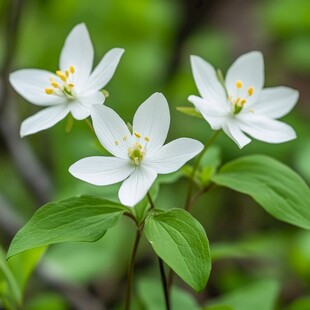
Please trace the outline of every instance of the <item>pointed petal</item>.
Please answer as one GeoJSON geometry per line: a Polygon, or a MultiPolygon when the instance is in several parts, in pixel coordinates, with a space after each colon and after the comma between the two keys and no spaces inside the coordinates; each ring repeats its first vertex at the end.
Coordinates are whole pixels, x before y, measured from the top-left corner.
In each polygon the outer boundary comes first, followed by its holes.
{"type": "Polygon", "coordinates": [[[121,57],[124,52],[124,49],[118,48],[114,48],[106,53],[104,57],[102,58],[100,62],[91,74],[86,84],[85,89],[86,91],[91,90],[100,90],[109,82],[113,75],[116,69],[121,57]]]}
{"type": "Polygon", "coordinates": [[[182,167],[185,163],[194,157],[203,150],[203,144],[196,140],[188,138],[180,138],[165,145],[159,150],[155,153],[152,154],[151,158],[147,157],[145,159],[145,164],[154,169],[159,174],[164,174],[173,172],[177,170],[182,167]]]}
{"type": "Polygon", "coordinates": [[[60,68],[62,71],[69,70],[70,66],[75,66],[74,81],[75,86],[76,84],[77,89],[83,86],[90,74],[92,67],[93,62],[94,54],[92,43],[86,26],[82,23],[75,26],[69,34],[66,39],[60,57],[60,68]]]}
{"type": "Polygon", "coordinates": [[[234,100],[239,96],[243,98],[247,98],[248,104],[255,102],[264,84],[264,62],[263,57],[261,53],[257,51],[253,51],[245,54],[239,57],[232,65],[229,69],[227,73],[225,82],[228,93],[234,100]],[[248,87],[253,87],[254,91],[252,96],[248,97],[248,87]],[[236,86],[236,81],[242,81],[242,88],[239,90],[236,86]]]}
{"type": "Polygon", "coordinates": [[[21,125],[20,135],[22,137],[47,129],[51,127],[64,118],[69,112],[69,107],[66,105],[58,105],[50,107],[44,109],[23,121],[21,125]]]}
{"type": "Polygon", "coordinates": [[[122,204],[127,206],[132,207],[142,200],[147,193],[157,176],[155,170],[142,166],[138,166],[134,171],[129,177],[129,178],[124,181],[120,188],[119,193],[119,198],[122,204]]]}
{"type": "Polygon", "coordinates": [[[93,122],[94,129],[98,138],[101,143],[110,153],[119,158],[128,159],[128,148],[132,143],[131,138],[131,134],[128,128],[124,122],[119,116],[116,112],[106,106],[102,105],[93,105],[91,111],[91,115],[93,122]]]}
{"type": "Polygon", "coordinates": [[[226,96],[225,91],[223,87],[219,81],[215,70],[213,66],[201,58],[197,56],[192,55],[190,59],[191,59],[191,64],[193,75],[195,82],[200,94],[204,99],[211,100],[220,104],[226,100],[226,96]]]}
{"type": "Polygon", "coordinates": [[[132,173],[135,168],[131,165],[129,160],[126,160],[113,157],[103,157],[95,156],[82,159],[73,164],[69,169],[69,172],[75,177],[86,182],[96,185],[100,186],[112,184],[117,183],[125,179],[132,173]]]}
{"type": "Polygon", "coordinates": [[[259,96],[257,101],[253,107],[254,112],[257,114],[263,115],[270,118],[280,118],[282,117],[291,111],[297,102],[299,95],[298,91],[292,89],[287,87],[276,87],[270,88],[263,89],[259,96]]]}
{"type": "Polygon", "coordinates": [[[231,121],[223,124],[223,131],[237,144],[240,149],[244,147],[246,145],[251,142],[251,139],[244,134],[239,127],[236,121],[231,121]]]}
{"type": "Polygon", "coordinates": [[[214,103],[209,102],[205,99],[195,96],[191,95],[188,99],[191,103],[193,103],[196,109],[202,114],[205,119],[210,125],[213,130],[217,130],[221,128],[222,126],[223,121],[226,119],[230,112],[228,104],[225,108],[214,103]]]}
{"type": "Polygon", "coordinates": [[[165,141],[167,136],[170,124],[170,114],[168,104],[166,98],[160,93],[154,93],[143,103],[139,107],[135,114],[133,122],[133,132],[136,132],[141,135],[141,145],[143,146],[146,144],[145,137],[149,138],[147,145],[148,152],[151,153],[156,151],[161,148],[165,141]]]}
{"type": "Polygon", "coordinates": [[[32,103],[36,105],[42,106],[46,106],[53,105],[65,102],[65,98],[53,94],[49,95],[45,93],[45,88],[50,88],[50,77],[53,77],[56,81],[59,78],[54,74],[50,72],[44,70],[30,69],[23,69],[14,72],[10,74],[9,79],[11,84],[17,93],[18,93],[27,100],[32,103]]]}
{"type": "Polygon", "coordinates": [[[104,103],[105,99],[105,97],[102,92],[95,91],[97,92],[92,92],[84,93],[78,96],[78,101],[84,105],[87,106],[91,107],[93,105],[97,105],[95,104],[101,105],[104,103]]]}
{"type": "Polygon", "coordinates": [[[285,123],[267,118],[266,117],[254,114],[249,114],[245,115],[240,115],[239,120],[240,118],[240,129],[254,138],[258,140],[270,143],[280,143],[284,142],[289,141],[296,138],[296,134],[293,128],[285,123]]]}

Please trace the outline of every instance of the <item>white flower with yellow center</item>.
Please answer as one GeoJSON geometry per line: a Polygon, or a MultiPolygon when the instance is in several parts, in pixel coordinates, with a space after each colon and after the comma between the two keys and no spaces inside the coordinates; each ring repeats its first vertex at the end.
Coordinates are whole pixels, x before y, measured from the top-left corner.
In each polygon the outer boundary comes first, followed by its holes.
{"type": "Polygon", "coordinates": [[[16,71],[10,74],[10,80],[11,84],[16,91],[27,100],[32,103],[39,106],[49,106],[49,107],[28,118],[22,123],[20,133],[22,137],[51,127],[64,118],[70,112],[75,119],[79,120],[87,118],[90,114],[92,104],[102,104],[106,98],[100,90],[109,82],[115,71],[124,50],[120,48],[115,48],[109,51],[101,60],[97,67],[92,71],[94,52],[91,40],[87,28],[83,23],[75,26],[66,39],[64,46],[61,52],[59,65],[60,69],[53,73],[44,70],[32,69],[24,69],[16,71]]]}
{"type": "Polygon", "coordinates": [[[159,93],[155,93],[140,106],[135,114],[133,122],[132,133],[122,119],[111,109],[102,105],[94,105],[91,114],[95,131],[97,136],[101,143],[114,157],[102,157],[98,156],[85,158],[78,161],[69,168],[70,173],[77,178],[92,184],[100,186],[113,184],[124,180],[119,191],[119,198],[122,204],[130,207],[136,205],[147,193],[157,176],[157,174],[165,174],[173,172],[177,170],[189,160],[198,154],[204,148],[201,142],[188,138],[181,138],[173,141],[165,145],[163,145],[168,133],[170,122],[170,117],[168,104],[164,96],[159,93]]]}
{"type": "Polygon", "coordinates": [[[279,118],[287,114],[295,106],[299,95],[297,91],[287,87],[276,87],[263,89],[264,79],[264,66],[263,57],[260,52],[254,51],[240,56],[232,65],[229,69],[226,76],[225,82],[222,84],[219,80],[216,72],[212,65],[197,56],[191,56],[191,62],[194,79],[201,97],[191,95],[188,100],[194,104],[196,108],[202,115],[210,125],[213,130],[223,129],[226,134],[241,148],[249,143],[251,140],[245,133],[258,140],[271,143],[279,143],[291,140],[296,138],[296,133],[290,126],[277,120],[279,118]]]}

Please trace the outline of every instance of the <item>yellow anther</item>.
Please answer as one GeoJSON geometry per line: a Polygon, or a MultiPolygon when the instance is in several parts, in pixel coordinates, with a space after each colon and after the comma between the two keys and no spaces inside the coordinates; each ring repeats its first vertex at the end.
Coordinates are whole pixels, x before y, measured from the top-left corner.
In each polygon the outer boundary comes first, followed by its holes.
{"type": "Polygon", "coordinates": [[[68,86],[69,88],[73,88],[74,86],[74,84],[73,83],[69,83],[68,86]]]}
{"type": "Polygon", "coordinates": [[[252,96],[254,92],[254,88],[253,87],[249,87],[248,90],[248,95],[251,96],[252,96]]]}
{"type": "Polygon", "coordinates": [[[68,78],[69,76],[69,71],[67,69],[65,72],[66,77],[68,78]]]}
{"type": "Polygon", "coordinates": [[[237,85],[235,86],[239,89],[242,88],[243,84],[241,80],[238,80],[235,85],[237,85]]]}
{"type": "Polygon", "coordinates": [[[123,137],[123,141],[126,141],[127,140],[127,136],[126,135],[123,137]]]}
{"type": "Polygon", "coordinates": [[[53,89],[49,88],[45,88],[45,93],[49,95],[53,94],[53,89]]]}
{"type": "Polygon", "coordinates": [[[75,71],[75,67],[74,66],[70,66],[70,71],[72,75],[75,71]]]}
{"type": "Polygon", "coordinates": [[[116,140],[115,143],[116,147],[119,143],[118,140],[116,140]]]}
{"type": "Polygon", "coordinates": [[[65,76],[61,71],[57,70],[56,73],[56,74],[62,81],[66,82],[66,80],[67,80],[65,76]]]}
{"type": "Polygon", "coordinates": [[[57,82],[53,81],[52,80],[51,85],[55,88],[59,88],[59,84],[57,82]]]}
{"type": "Polygon", "coordinates": [[[148,142],[150,141],[150,138],[147,136],[146,137],[145,135],[144,140],[148,142]]]}
{"type": "Polygon", "coordinates": [[[134,134],[137,138],[141,138],[141,135],[135,131],[134,134]]]}
{"type": "Polygon", "coordinates": [[[240,104],[242,107],[245,103],[246,105],[246,100],[244,99],[242,99],[240,103],[240,104]]]}
{"type": "Polygon", "coordinates": [[[241,99],[239,96],[235,101],[234,104],[237,105],[238,105],[241,99]]]}

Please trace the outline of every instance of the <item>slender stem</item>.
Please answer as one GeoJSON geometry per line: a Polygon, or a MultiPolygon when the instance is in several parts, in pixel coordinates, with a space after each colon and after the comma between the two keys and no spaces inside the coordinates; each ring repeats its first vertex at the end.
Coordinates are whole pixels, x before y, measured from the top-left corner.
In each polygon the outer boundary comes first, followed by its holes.
{"type": "Polygon", "coordinates": [[[164,292],[165,300],[166,310],[170,310],[171,309],[170,304],[169,289],[167,280],[165,275],[164,266],[162,259],[159,256],[158,258],[159,263],[161,278],[162,284],[164,292]]]}
{"type": "Polygon", "coordinates": [[[126,298],[125,309],[128,310],[130,309],[131,296],[133,277],[134,265],[138,247],[142,233],[143,229],[143,225],[137,228],[136,236],[133,249],[130,260],[130,263],[128,271],[128,282],[127,287],[126,298]]]}
{"type": "Polygon", "coordinates": [[[94,128],[92,124],[89,119],[90,118],[86,118],[85,120],[87,125],[90,129],[93,133],[94,132],[94,128]]]}
{"type": "Polygon", "coordinates": [[[193,189],[194,181],[195,174],[199,166],[199,164],[203,156],[215,140],[219,134],[221,132],[219,131],[215,131],[213,135],[207,142],[204,147],[204,148],[200,154],[199,155],[193,168],[192,172],[190,176],[189,185],[187,195],[184,209],[188,211],[189,210],[191,206],[190,201],[191,203],[191,198],[193,189]]]}
{"type": "Polygon", "coordinates": [[[149,192],[147,192],[147,197],[151,207],[150,210],[154,209],[155,207],[154,203],[151,196],[149,192]]]}

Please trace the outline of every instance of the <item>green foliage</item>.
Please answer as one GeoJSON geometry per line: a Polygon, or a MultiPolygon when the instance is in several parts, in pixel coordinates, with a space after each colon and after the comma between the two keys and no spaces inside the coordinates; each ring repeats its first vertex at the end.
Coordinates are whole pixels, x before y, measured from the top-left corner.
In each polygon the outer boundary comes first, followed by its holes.
{"type": "Polygon", "coordinates": [[[176,109],[180,112],[190,116],[201,118],[203,118],[203,117],[200,112],[199,112],[193,107],[177,107],[176,109]]]}
{"type": "Polygon", "coordinates": [[[199,293],[206,285],[211,269],[211,260],[208,240],[205,232],[201,224],[186,211],[179,209],[173,209],[169,211],[151,214],[146,220],[145,225],[145,233],[147,238],[151,244],[157,255],[165,261],[183,280],[199,293]]]}
{"type": "Polygon", "coordinates": [[[93,242],[99,240],[105,234],[107,230],[115,225],[119,220],[125,209],[122,205],[103,199],[91,196],[82,196],[70,198],[56,202],[49,203],[40,208],[29,221],[16,235],[12,242],[8,252],[8,258],[13,256],[26,250],[55,243],[73,241],[93,242]]]}
{"type": "Polygon", "coordinates": [[[217,299],[216,302],[212,302],[212,306],[209,306],[203,309],[206,310],[225,310],[227,306],[227,310],[231,309],[236,310],[263,310],[274,310],[276,299],[279,292],[279,286],[277,282],[273,280],[265,280],[254,283],[248,285],[244,287],[240,288],[217,299]],[[223,308],[214,308],[215,304],[216,305],[225,307],[223,308]]]}
{"type": "Polygon", "coordinates": [[[306,229],[310,229],[310,189],[301,177],[288,167],[272,158],[262,155],[253,155],[234,160],[226,164],[220,169],[219,173],[212,178],[212,181],[219,185],[227,187],[239,192],[250,195],[253,199],[261,205],[265,210],[276,218],[283,221],[306,229]]]}
{"type": "MultiPolygon", "coordinates": [[[[138,280],[138,294],[144,309],[151,310],[160,310],[165,309],[165,305],[162,286],[160,282],[152,279],[147,278],[143,278],[138,280]]],[[[171,310],[199,310],[200,308],[197,303],[190,294],[183,290],[177,287],[172,287],[171,292],[171,310]]]]}
{"type": "Polygon", "coordinates": [[[308,297],[306,297],[298,299],[293,302],[287,307],[286,306],[285,310],[309,310],[310,308],[310,296],[308,297]]]}

